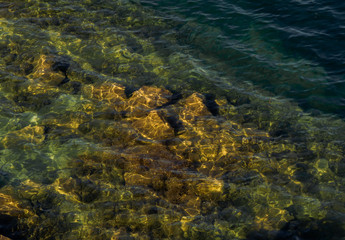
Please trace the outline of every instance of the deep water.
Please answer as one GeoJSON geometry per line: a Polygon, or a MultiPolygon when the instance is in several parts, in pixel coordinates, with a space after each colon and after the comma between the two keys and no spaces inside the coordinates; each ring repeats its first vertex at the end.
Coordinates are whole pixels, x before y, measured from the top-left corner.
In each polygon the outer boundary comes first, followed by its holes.
{"type": "Polygon", "coordinates": [[[13,239],[299,239],[341,239],[345,237],[345,184],[344,59],[345,55],[343,3],[327,1],[272,1],[265,3],[250,1],[187,1],[43,0],[0,0],[0,235],[13,239]]]}

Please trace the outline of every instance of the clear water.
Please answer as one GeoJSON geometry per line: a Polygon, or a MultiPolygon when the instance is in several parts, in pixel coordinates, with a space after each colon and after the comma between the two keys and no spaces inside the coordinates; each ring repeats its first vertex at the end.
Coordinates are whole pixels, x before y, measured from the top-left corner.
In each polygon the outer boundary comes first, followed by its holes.
{"type": "Polygon", "coordinates": [[[343,118],[345,113],[344,98],[344,76],[344,35],[345,19],[343,13],[345,6],[342,2],[325,0],[319,1],[286,1],[276,0],[267,2],[257,1],[215,1],[211,0],[203,1],[192,0],[188,1],[158,1],[144,0],[143,3],[153,9],[158,9],[167,18],[174,19],[177,15],[182,23],[192,22],[201,23],[198,27],[191,27],[184,35],[192,34],[192,38],[186,42],[207,55],[215,58],[221,62],[220,70],[236,74],[236,78],[240,81],[250,81],[275,94],[292,98],[305,110],[316,109],[329,113],[340,114],[343,118]]]}
{"type": "Polygon", "coordinates": [[[304,1],[276,1],[260,4],[247,1],[140,1],[21,1],[0,1],[0,235],[16,239],[342,239],[345,235],[344,101],[343,65],[344,60],[342,3],[304,1]]]}

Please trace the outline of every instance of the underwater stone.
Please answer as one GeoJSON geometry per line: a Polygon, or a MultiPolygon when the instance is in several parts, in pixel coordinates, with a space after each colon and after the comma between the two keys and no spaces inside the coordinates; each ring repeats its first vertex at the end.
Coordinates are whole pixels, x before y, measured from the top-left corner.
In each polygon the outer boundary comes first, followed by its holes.
{"type": "Polygon", "coordinates": [[[14,131],[6,135],[2,140],[3,145],[9,148],[13,147],[17,147],[21,144],[28,143],[39,144],[43,142],[45,137],[44,134],[44,127],[42,126],[27,126],[19,130],[15,131],[14,131]]]}
{"type": "Polygon", "coordinates": [[[135,116],[140,116],[145,115],[145,113],[149,110],[154,109],[168,103],[172,95],[173,94],[169,91],[165,89],[152,86],[143,86],[143,87],[136,91],[135,91],[131,97],[128,102],[128,106],[127,111],[131,112],[132,113],[128,115],[135,116]]]}
{"type": "Polygon", "coordinates": [[[166,140],[174,137],[174,129],[160,116],[158,111],[154,110],[147,115],[147,116],[143,118],[139,118],[139,119],[133,122],[133,126],[145,137],[150,139],[159,140],[166,140]]]}
{"type": "Polygon", "coordinates": [[[2,193],[0,193],[0,215],[5,215],[13,217],[18,217],[26,215],[26,212],[18,206],[20,206],[20,204],[10,196],[2,193]]]}
{"type": "Polygon", "coordinates": [[[166,186],[167,190],[165,193],[166,198],[171,202],[174,203],[181,203],[186,194],[187,193],[185,184],[183,180],[183,179],[178,178],[174,177],[170,177],[166,182],[166,186]]]}
{"type": "Polygon", "coordinates": [[[223,192],[223,185],[224,185],[223,181],[222,181],[215,179],[210,178],[206,178],[196,185],[196,191],[198,195],[204,199],[211,200],[220,200],[220,198],[223,192]]]}
{"type": "Polygon", "coordinates": [[[93,85],[88,85],[84,86],[82,90],[85,95],[90,98],[102,101],[104,101],[110,104],[114,104],[115,110],[119,111],[123,110],[126,97],[125,91],[125,87],[121,85],[120,84],[107,82],[97,86],[93,85]]]}
{"type": "Polygon", "coordinates": [[[51,55],[47,56],[48,55],[40,55],[39,60],[38,58],[33,74],[32,72],[32,77],[35,79],[41,79],[43,82],[48,83],[55,85],[59,85],[66,77],[66,75],[62,72],[57,69],[55,70],[54,71],[53,67],[57,62],[57,58],[51,55]]]}
{"type": "Polygon", "coordinates": [[[48,114],[43,117],[42,116],[41,124],[47,126],[49,126],[49,128],[64,127],[73,129],[77,129],[81,124],[85,122],[89,122],[91,120],[91,116],[83,112],[79,112],[67,111],[63,114],[58,114],[52,113],[48,114]]]}
{"type": "Polygon", "coordinates": [[[128,166],[125,167],[125,170],[134,171],[136,167],[133,166],[138,165],[144,167],[145,171],[151,170],[150,176],[152,177],[155,175],[151,172],[157,172],[155,173],[165,175],[169,174],[169,170],[176,169],[180,169],[184,167],[184,163],[181,158],[175,155],[170,151],[166,149],[166,147],[160,144],[153,144],[149,145],[139,145],[132,147],[128,147],[122,152],[120,156],[126,159],[128,166]]]}
{"type": "Polygon", "coordinates": [[[89,122],[84,123],[79,126],[78,129],[87,136],[97,141],[101,141],[107,145],[111,145],[126,146],[133,145],[138,137],[138,134],[135,129],[133,129],[130,123],[117,121],[107,120],[100,120],[96,119],[89,122]]]}
{"type": "Polygon", "coordinates": [[[228,119],[236,118],[236,117],[238,118],[240,114],[238,112],[235,106],[229,103],[228,102],[226,98],[224,97],[225,98],[220,98],[215,100],[215,102],[218,106],[218,111],[220,115],[228,119]]]}
{"type": "Polygon", "coordinates": [[[197,120],[198,117],[207,116],[211,116],[211,114],[208,109],[204,103],[206,98],[202,95],[198,93],[193,93],[192,95],[187,98],[183,101],[183,108],[180,114],[180,119],[186,122],[191,122],[197,120]]]}
{"type": "Polygon", "coordinates": [[[11,240],[11,239],[4,236],[0,234],[0,240],[11,240]]]}
{"type": "Polygon", "coordinates": [[[19,221],[22,219],[28,218],[34,215],[31,211],[27,209],[22,207],[20,203],[9,195],[2,193],[0,193],[0,231],[10,237],[11,238],[8,238],[0,234],[0,240],[15,239],[23,239],[23,236],[21,236],[22,232],[15,230],[18,226],[19,221]]]}
{"type": "Polygon", "coordinates": [[[86,203],[88,203],[92,202],[100,196],[100,189],[98,185],[88,179],[74,178],[71,177],[67,179],[61,178],[63,179],[59,179],[54,183],[57,185],[56,189],[59,193],[69,197],[71,199],[86,203]]]}
{"type": "Polygon", "coordinates": [[[136,173],[134,173],[128,172],[124,174],[124,179],[127,185],[129,185],[136,186],[134,185],[141,186],[148,186],[152,184],[152,179],[136,173]]]}

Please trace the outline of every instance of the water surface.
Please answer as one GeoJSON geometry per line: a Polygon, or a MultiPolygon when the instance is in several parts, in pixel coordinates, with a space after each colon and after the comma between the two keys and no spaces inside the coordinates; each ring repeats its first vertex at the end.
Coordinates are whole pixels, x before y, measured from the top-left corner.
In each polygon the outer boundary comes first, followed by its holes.
{"type": "Polygon", "coordinates": [[[0,1],[0,20],[0,234],[15,239],[290,239],[341,239],[344,235],[344,173],[344,138],[342,65],[344,56],[341,38],[342,21],[341,6],[336,3],[290,2],[276,1],[266,5],[243,1],[167,1],[163,3],[155,1],[47,1],[0,1]],[[306,23],[316,12],[315,22],[306,23]]]}

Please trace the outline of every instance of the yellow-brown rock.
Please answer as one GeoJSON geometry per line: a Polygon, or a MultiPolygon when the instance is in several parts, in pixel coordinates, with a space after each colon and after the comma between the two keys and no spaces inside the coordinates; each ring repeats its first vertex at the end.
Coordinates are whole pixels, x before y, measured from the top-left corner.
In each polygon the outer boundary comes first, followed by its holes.
{"type": "Polygon", "coordinates": [[[41,124],[47,126],[61,127],[65,127],[73,129],[75,129],[79,127],[79,125],[85,122],[89,122],[91,120],[91,116],[83,112],[77,112],[69,111],[62,114],[57,114],[51,113],[53,114],[47,114],[44,119],[43,118],[41,124]]]}
{"type": "Polygon", "coordinates": [[[180,119],[186,122],[192,122],[198,118],[198,117],[207,116],[211,116],[211,114],[204,103],[206,98],[202,95],[198,93],[193,93],[192,95],[187,98],[183,101],[183,108],[181,112],[180,113],[180,119]]]}
{"type": "Polygon", "coordinates": [[[140,174],[128,172],[124,174],[124,178],[126,185],[137,186],[146,186],[146,187],[152,184],[152,178],[147,177],[140,174]]]}
{"type": "Polygon", "coordinates": [[[66,75],[60,71],[54,71],[53,69],[53,65],[56,61],[55,57],[53,56],[41,55],[38,59],[33,73],[32,76],[35,79],[39,79],[44,82],[56,85],[60,84],[66,77],[66,75]]]}
{"type": "Polygon", "coordinates": [[[58,193],[63,195],[68,199],[74,201],[86,202],[87,203],[94,201],[96,198],[100,196],[99,187],[94,183],[88,179],[82,179],[75,177],[74,178],[70,177],[69,178],[65,178],[57,179],[54,184],[55,185],[55,189],[58,193]]]}
{"type": "Polygon", "coordinates": [[[27,126],[19,130],[15,131],[14,131],[8,134],[3,138],[1,142],[7,147],[17,147],[22,143],[28,143],[39,144],[43,142],[45,138],[44,133],[44,127],[42,126],[27,126]]]}
{"type": "Polygon", "coordinates": [[[21,206],[19,202],[9,195],[0,192],[0,223],[1,231],[7,235],[11,238],[6,237],[0,234],[0,240],[7,240],[12,238],[14,239],[22,239],[21,233],[16,230],[21,227],[19,227],[20,221],[31,218],[32,222],[30,223],[34,223],[34,215],[32,211],[21,206]]]}
{"type": "MultiPolygon", "coordinates": [[[[125,160],[124,169],[125,172],[124,177],[126,185],[135,186],[143,186],[152,188],[159,193],[163,194],[167,191],[166,186],[166,180],[171,179],[176,179],[178,185],[183,182],[180,175],[180,170],[186,167],[185,163],[179,158],[174,155],[163,146],[159,144],[153,144],[153,146],[149,145],[138,146],[126,149],[121,155],[125,160]]],[[[174,198],[173,193],[168,197],[174,198]]],[[[170,183],[169,187],[173,187],[170,183]]],[[[172,191],[168,192],[172,193],[172,191]]]]}
{"type": "Polygon", "coordinates": [[[13,217],[18,217],[26,215],[24,209],[20,208],[19,203],[10,196],[2,193],[0,193],[0,215],[5,215],[13,217]]]}
{"type": "Polygon", "coordinates": [[[0,235],[0,240],[11,240],[11,239],[6,237],[2,235],[0,235]]]}
{"type": "Polygon", "coordinates": [[[129,147],[122,152],[120,156],[127,160],[128,166],[125,167],[125,170],[134,171],[134,165],[139,165],[144,166],[146,170],[161,172],[167,173],[168,170],[180,168],[184,166],[183,163],[179,157],[175,155],[170,151],[163,145],[159,144],[152,144],[148,145],[140,145],[132,147],[129,147]]]}
{"type": "Polygon", "coordinates": [[[152,110],[146,117],[140,118],[139,118],[133,122],[133,125],[144,137],[155,140],[164,140],[169,139],[174,137],[174,129],[160,116],[158,111],[156,110],[152,110]]]}
{"type": "Polygon", "coordinates": [[[215,179],[209,178],[205,178],[196,185],[196,189],[195,190],[198,196],[202,197],[203,199],[212,200],[220,200],[221,195],[223,191],[223,185],[224,185],[223,181],[222,181],[215,179]]]}
{"type": "Polygon", "coordinates": [[[134,92],[128,102],[128,106],[127,111],[132,113],[128,115],[140,116],[145,115],[145,113],[149,110],[154,109],[168,103],[172,95],[173,94],[169,91],[165,89],[152,86],[145,86],[134,92]]]}
{"type": "Polygon", "coordinates": [[[107,103],[112,104],[115,109],[119,111],[123,110],[125,106],[126,96],[125,91],[125,87],[119,84],[115,83],[108,82],[97,86],[93,85],[86,85],[83,89],[83,93],[89,98],[107,102],[107,103]]]}
{"type": "Polygon", "coordinates": [[[131,124],[127,122],[107,120],[94,120],[80,125],[79,128],[87,137],[95,140],[100,141],[107,145],[128,146],[134,144],[139,135],[136,130],[132,128],[131,124]]]}
{"type": "Polygon", "coordinates": [[[172,177],[166,180],[166,186],[167,190],[165,192],[165,196],[170,202],[174,203],[178,203],[185,202],[187,191],[185,183],[182,178],[172,177]]]}

